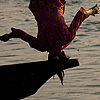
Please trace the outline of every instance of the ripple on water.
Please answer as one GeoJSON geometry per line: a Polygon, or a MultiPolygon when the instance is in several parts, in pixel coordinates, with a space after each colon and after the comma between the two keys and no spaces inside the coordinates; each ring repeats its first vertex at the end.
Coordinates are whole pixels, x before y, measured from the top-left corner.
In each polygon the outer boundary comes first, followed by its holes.
{"type": "MultiPolygon", "coordinates": [[[[61,86],[58,77],[53,80],[52,78],[34,95],[24,99],[22,100],[100,100],[100,67],[99,69],[100,63],[100,15],[96,15],[98,16],[92,17],[92,16],[84,21],[77,33],[77,37],[75,37],[74,41],[65,49],[65,53],[73,58],[78,58],[80,62],[80,66],[76,68],[70,69],[65,71],[64,84],[64,86],[61,86]]],[[[0,0],[0,36],[4,33],[9,33],[11,27],[15,27],[20,29],[25,30],[29,33],[31,33],[31,35],[36,36],[37,30],[37,24],[34,18],[28,8],[26,8],[29,4],[29,0],[0,0]]],[[[46,60],[47,58],[47,53],[43,53],[39,52],[32,48],[31,48],[19,39],[13,39],[8,42],[4,43],[0,41],[0,47],[1,45],[0,52],[0,64],[3,65],[19,63],[23,63],[35,61],[39,60],[46,60]]],[[[96,3],[100,3],[100,1],[98,0],[67,0],[65,14],[64,13],[66,23],[69,24],[72,20],[75,15],[75,14],[80,8],[82,6],[87,9],[94,5],[96,3]]]]}

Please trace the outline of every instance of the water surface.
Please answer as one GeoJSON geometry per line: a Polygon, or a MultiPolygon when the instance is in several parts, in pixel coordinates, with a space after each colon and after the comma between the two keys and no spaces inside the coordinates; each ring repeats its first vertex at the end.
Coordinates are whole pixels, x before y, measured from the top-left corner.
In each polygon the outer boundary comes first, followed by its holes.
{"type": "MultiPolygon", "coordinates": [[[[83,23],[79,29],[76,37],[70,45],[65,50],[66,54],[72,58],[78,58],[80,62],[80,66],[76,68],[67,70],[65,71],[64,86],[61,86],[60,82],[57,76],[55,76],[55,79],[51,78],[46,84],[42,86],[36,94],[22,100],[100,100],[100,68],[99,70],[100,64],[100,14],[95,17],[91,16],[83,22],[83,23]]],[[[4,34],[5,33],[9,33],[11,27],[15,27],[21,29],[25,31],[31,35],[36,36],[37,32],[37,25],[35,20],[28,8],[29,2],[29,0],[0,0],[0,35],[4,34]]],[[[45,52],[43,53],[36,50],[32,48],[30,48],[28,44],[19,39],[11,39],[9,42],[5,43],[0,41],[0,65],[10,64],[23,63],[42,60],[46,60],[47,58],[47,53],[45,52]]],[[[100,4],[100,0],[67,0],[65,15],[65,20],[68,26],[71,22],[73,18],[76,13],[82,6],[86,9],[87,9],[96,4],[96,3],[100,4]]]]}

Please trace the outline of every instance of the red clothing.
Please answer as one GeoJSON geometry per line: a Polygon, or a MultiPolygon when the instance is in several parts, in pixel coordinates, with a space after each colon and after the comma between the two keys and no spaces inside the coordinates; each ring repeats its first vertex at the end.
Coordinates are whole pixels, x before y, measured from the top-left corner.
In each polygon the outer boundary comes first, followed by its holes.
{"type": "MultiPolygon", "coordinates": [[[[29,8],[32,12],[35,17],[36,20],[38,25],[38,33],[37,38],[33,37],[22,31],[20,33],[20,37],[22,33],[22,39],[26,41],[30,44],[30,46],[38,50],[42,51],[55,52],[59,52],[68,46],[72,40],[73,40],[76,35],[76,32],[81,24],[81,23],[89,16],[85,14],[85,12],[84,8],[81,8],[76,15],[73,20],[69,28],[68,26],[67,26],[64,19],[63,13],[63,9],[65,1],[66,0],[34,0],[34,1],[30,3],[29,8]]],[[[16,34],[17,36],[18,38],[18,34],[16,34]]]]}
{"type": "Polygon", "coordinates": [[[53,52],[61,51],[63,49],[67,46],[68,46],[71,41],[72,41],[76,34],[76,32],[79,27],[79,26],[87,16],[84,13],[84,8],[81,8],[77,15],[74,19],[70,27],[68,29],[68,27],[65,22],[63,15],[63,9],[65,1],[66,0],[37,0],[37,2],[35,2],[31,3],[29,7],[32,12],[35,12],[33,13],[37,21],[38,25],[38,33],[37,37],[41,42],[41,43],[46,50],[50,52],[52,51],[53,52]]]}

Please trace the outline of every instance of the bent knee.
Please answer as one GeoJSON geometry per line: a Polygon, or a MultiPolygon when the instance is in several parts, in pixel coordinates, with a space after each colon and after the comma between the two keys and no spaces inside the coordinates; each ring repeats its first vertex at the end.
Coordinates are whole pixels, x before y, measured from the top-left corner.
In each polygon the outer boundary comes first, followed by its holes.
{"type": "Polygon", "coordinates": [[[30,47],[42,52],[45,52],[47,50],[45,49],[39,45],[38,46],[36,45],[31,44],[33,43],[29,43],[30,47]]]}

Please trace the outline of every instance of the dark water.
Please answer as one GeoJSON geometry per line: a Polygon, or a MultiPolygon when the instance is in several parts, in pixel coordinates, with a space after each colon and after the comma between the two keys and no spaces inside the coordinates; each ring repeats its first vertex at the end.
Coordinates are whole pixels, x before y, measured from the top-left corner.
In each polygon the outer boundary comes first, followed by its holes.
{"type": "MultiPolygon", "coordinates": [[[[83,23],[77,33],[77,35],[73,42],[65,49],[66,54],[72,58],[78,58],[80,62],[80,66],[76,68],[67,70],[65,71],[64,86],[61,86],[57,76],[53,79],[51,78],[36,94],[22,100],[100,100],[100,68],[99,70],[100,64],[100,15],[94,16],[96,17],[91,16],[83,22],[83,23]]],[[[4,34],[5,33],[10,32],[10,28],[13,27],[19,28],[27,32],[32,35],[36,36],[37,32],[37,27],[36,22],[34,18],[28,8],[29,0],[0,0],[0,35],[4,34]]],[[[42,53],[37,51],[36,50],[29,47],[28,44],[19,39],[13,39],[6,43],[0,42],[0,65],[17,63],[28,62],[36,61],[41,60],[46,60],[47,58],[47,54],[46,52],[42,53]]],[[[65,16],[65,18],[67,25],[69,25],[77,11],[83,6],[86,10],[97,3],[100,4],[100,0],[67,0],[65,16]]]]}

